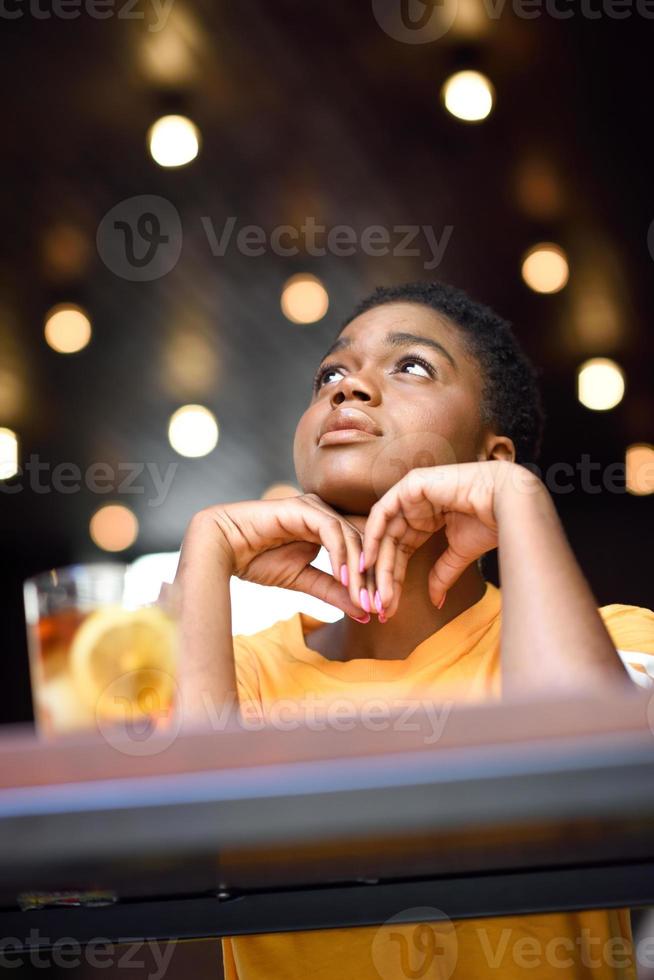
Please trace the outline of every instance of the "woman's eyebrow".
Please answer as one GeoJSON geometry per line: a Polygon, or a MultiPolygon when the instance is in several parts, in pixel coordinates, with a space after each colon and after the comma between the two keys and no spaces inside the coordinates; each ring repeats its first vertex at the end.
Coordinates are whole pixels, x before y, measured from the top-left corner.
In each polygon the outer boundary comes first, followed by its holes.
{"type": "MultiPolygon", "coordinates": [[[[414,344],[420,344],[431,348],[446,358],[454,369],[457,370],[457,365],[454,359],[444,346],[437,341],[431,338],[405,332],[394,332],[386,335],[385,340],[386,345],[393,347],[408,346],[414,344]]],[[[337,339],[324,355],[322,360],[339,350],[352,346],[352,338],[342,337],[337,339]]]]}

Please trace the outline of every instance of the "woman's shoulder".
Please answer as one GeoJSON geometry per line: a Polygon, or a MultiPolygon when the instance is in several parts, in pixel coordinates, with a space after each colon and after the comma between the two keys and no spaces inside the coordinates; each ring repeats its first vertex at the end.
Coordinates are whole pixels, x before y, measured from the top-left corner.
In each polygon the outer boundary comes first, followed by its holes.
{"type": "Polygon", "coordinates": [[[625,650],[639,651],[654,654],[654,611],[648,608],[629,604],[613,603],[599,608],[599,612],[617,648],[625,650]]]}
{"type": "Polygon", "coordinates": [[[633,680],[643,687],[651,688],[654,684],[654,612],[649,608],[626,604],[614,603],[599,608],[600,613],[617,651],[633,680]]]}

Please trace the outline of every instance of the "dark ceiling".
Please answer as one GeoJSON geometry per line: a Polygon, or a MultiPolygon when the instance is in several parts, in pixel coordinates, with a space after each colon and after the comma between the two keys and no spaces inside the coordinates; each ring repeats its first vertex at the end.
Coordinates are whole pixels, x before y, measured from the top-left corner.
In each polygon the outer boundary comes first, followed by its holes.
{"type": "MultiPolygon", "coordinates": [[[[6,2],[5,8],[22,14],[2,21],[3,165],[3,234],[0,244],[0,423],[19,432],[22,463],[36,457],[51,470],[64,461],[85,471],[91,463],[177,465],[169,494],[158,507],[151,480],[140,478],[143,493],[122,499],[137,512],[141,536],[126,557],[178,547],[191,514],[212,502],[257,497],[273,482],[294,480],[291,441],[318,360],[350,307],[376,284],[437,277],[461,286],[508,317],[542,374],[548,426],[542,463],[620,462],[629,442],[652,441],[653,265],[646,238],[654,213],[649,107],[654,77],[654,23],[633,9],[621,20],[600,0],[579,7],[559,1],[573,16],[516,16],[517,3],[462,0],[453,28],[433,43],[404,44],[382,31],[370,1],[253,0],[249,4],[173,0],[165,27],[151,0],[110,3],[99,20],[82,0],[75,19],[63,19],[43,0],[6,2]],[[209,221],[218,233],[230,216],[243,225],[299,227],[311,218],[324,226],[428,225],[439,239],[449,225],[452,232],[439,267],[430,271],[424,237],[420,256],[318,256],[244,255],[231,245],[223,256],[213,256],[205,231],[209,221]],[[178,209],[183,231],[182,255],[170,273],[152,281],[129,281],[109,269],[96,250],[97,225],[111,208],[134,195],[159,195],[178,209]],[[146,152],[145,133],[156,116],[167,110],[188,112],[202,131],[198,160],[179,170],[161,170],[146,152]],[[497,89],[497,107],[486,122],[471,126],[448,116],[438,97],[447,74],[463,66],[486,71],[497,89]],[[165,429],[172,410],[187,402],[201,402],[214,410],[222,430],[217,450],[202,460],[181,459],[169,446],[165,429]],[[611,413],[589,412],[575,398],[575,368],[594,353],[612,356],[625,368],[628,395],[611,413]],[[543,239],[560,243],[570,255],[571,283],[556,296],[532,293],[520,279],[521,255],[543,239]],[[88,349],[66,358],[43,342],[43,313],[60,300],[79,303],[90,312],[95,333],[88,349]],[[280,287],[296,271],[320,276],[330,295],[329,314],[316,326],[292,326],[279,311],[280,287]]],[[[6,721],[29,716],[20,584],[28,573],[100,555],[88,537],[89,517],[106,498],[90,492],[38,492],[25,477],[0,487],[0,531],[3,551],[1,604],[15,703],[5,709],[6,721]]],[[[614,492],[585,493],[579,487],[555,501],[599,600],[651,605],[652,500],[614,492]]]]}

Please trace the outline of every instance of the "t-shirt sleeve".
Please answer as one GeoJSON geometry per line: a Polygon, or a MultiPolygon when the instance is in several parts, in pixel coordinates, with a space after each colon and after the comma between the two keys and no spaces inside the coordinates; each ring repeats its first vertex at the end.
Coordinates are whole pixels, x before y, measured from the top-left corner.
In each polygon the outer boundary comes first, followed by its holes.
{"type": "Polygon", "coordinates": [[[654,612],[647,608],[629,605],[613,604],[602,608],[600,612],[618,653],[635,683],[647,688],[654,687],[654,612]]]}

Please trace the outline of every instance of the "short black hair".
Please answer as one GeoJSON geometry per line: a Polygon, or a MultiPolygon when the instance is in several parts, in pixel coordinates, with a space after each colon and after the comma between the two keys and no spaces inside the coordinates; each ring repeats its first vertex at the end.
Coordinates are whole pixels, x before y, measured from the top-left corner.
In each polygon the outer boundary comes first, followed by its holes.
{"type": "Polygon", "coordinates": [[[488,307],[472,299],[462,290],[444,283],[419,281],[388,287],[379,287],[359,304],[341,327],[341,331],[358,316],[376,307],[395,302],[414,303],[429,307],[446,318],[463,333],[468,351],[477,359],[483,378],[482,401],[482,420],[497,427],[498,433],[510,437],[514,442],[517,462],[526,465],[535,462],[539,455],[544,421],[544,415],[538,381],[538,373],[523,351],[509,323],[488,307]]]}

